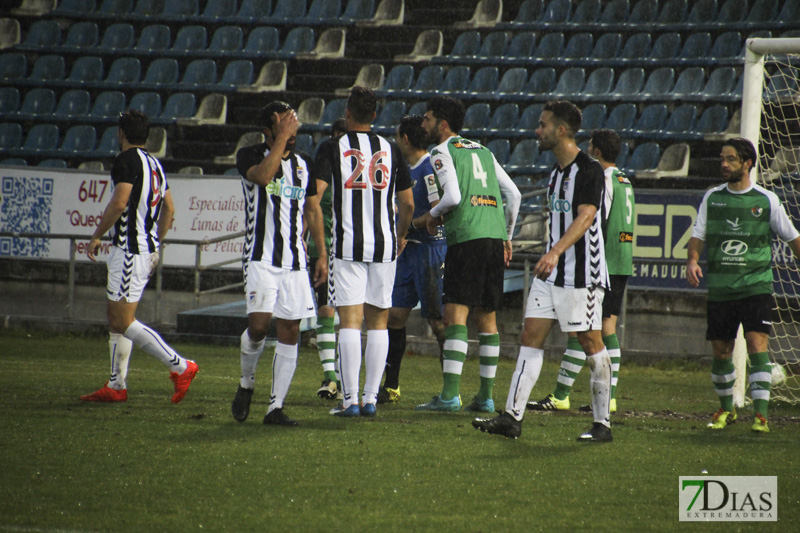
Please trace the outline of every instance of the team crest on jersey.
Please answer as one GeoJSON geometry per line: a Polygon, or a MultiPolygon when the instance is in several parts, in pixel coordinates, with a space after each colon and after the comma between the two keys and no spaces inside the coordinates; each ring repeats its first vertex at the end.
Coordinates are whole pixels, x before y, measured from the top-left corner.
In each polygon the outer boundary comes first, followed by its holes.
{"type": "Polygon", "coordinates": [[[425,178],[427,179],[427,184],[430,188],[431,187],[435,186],[436,182],[435,183],[435,178],[433,175],[429,175],[425,178]]]}
{"type": "Polygon", "coordinates": [[[568,177],[566,177],[563,182],[562,189],[563,192],[567,192],[569,187],[570,182],[570,178],[568,177]]]}
{"type": "Polygon", "coordinates": [[[763,208],[759,207],[752,207],[751,210],[752,215],[757,218],[760,217],[763,213],[763,208]]]}
{"type": "Polygon", "coordinates": [[[436,170],[442,170],[443,166],[443,164],[441,160],[440,159],[436,159],[434,162],[434,167],[435,165],[436,170]]]}

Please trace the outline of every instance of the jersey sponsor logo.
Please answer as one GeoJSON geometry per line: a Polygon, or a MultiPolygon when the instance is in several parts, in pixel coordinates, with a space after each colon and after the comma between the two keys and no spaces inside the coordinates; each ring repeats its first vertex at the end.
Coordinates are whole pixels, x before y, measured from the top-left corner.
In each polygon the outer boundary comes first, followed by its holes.
{"type": "Polygon", "coordinates": [[[435,165],[436,170],[442,170],[443,166],[443,164],[441,160],[440,159],[436,159],[434,162],[434,167],[435,165]]]}
{"type": "Polygon", "coordinates": [[[427,185],[430,187],[434,187],[436,184],[435,178],[432,174],[427,176],[426,175],[427,185]]]}
{"type": "Polygon", "coordinates": [[[751,213],[754,217],[758,218],[759,217],[763,214],[763,209],[760,207],[755,207],[751,208],[751,213]]]}
{"type": "Polygon", "coordinates": [[[748,252],[748,245],[742,241],[734,239],[730,239],[722,243],[720,248],[722,252],[727,257],[723,257],[723,261],[743,261],[744,259],[740,257],[748,252]]]}
{"type": "Polygon", "coordinates": [[[305,190],[301,187],[293,186],[289,184],[288,180],[284,178],[282,178],[275,180],[275,179],[266,186],[266,192],[271,195],[294,200],[302,200],[305,196],[305,190]]]}
{"type": "Polygon", "coordinates": [[[473,149],[479,149],[483,146],[478,143],[473,142],[469,141],[456,141],[451,145],[456,148],[473,149]]]}
{"type": "Polygon", "coordinates": [[[498,203],[495,197],[487,195],[472,195],[470,199],[471,206],[484,206],[497,207],[498,203]]]}
{"type": "Polygon", "coordinates": [[[550,212],[567,213],[571,211],[571,204],[568,200],[562,199],[558,199],[554,196],[550,198],[549,205],[550,212]]]}
{"type": "Polygon", "coordinates": [[[737,231],[741,229],[741,224],[739,221],[738,217],[734,221],[727,219],[726,220],[727,222],[730,226],[732,231],[737,231]]]}
{"type": "Polygon", "coordinates": [[[631,232],[620,232],[619,235],[619,242],[624,243],[632,243],[633,241],[633,233],[631,232]]]}

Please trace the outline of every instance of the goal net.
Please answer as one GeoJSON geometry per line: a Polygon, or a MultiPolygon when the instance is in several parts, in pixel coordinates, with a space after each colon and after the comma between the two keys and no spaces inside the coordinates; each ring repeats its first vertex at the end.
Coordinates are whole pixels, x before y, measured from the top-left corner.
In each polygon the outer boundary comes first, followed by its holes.
{"type": "MultiPolygon", "coordinates": [[[[756,176],[759,183],[778,194],[795,227],[800,227],[800,38],[748,39],[746,52],[742,106],[742,136],[752,140],[759,154],[756,176]]],[[[773,376],[772,399],[800,404],[800,262],[796,262],[790,248],[777,238],[773,243],[773,270],[775,279],[774,288],[776,306],[773,318],[773,334],[770,339],[769,352],[774,363],[773,376]]],[[[741,376],[737,396],[743,401],[745,397],[746,353],[743,342],[737,342],[741,347],[734,356],[737,361],[737,376],[741,376]]]]}

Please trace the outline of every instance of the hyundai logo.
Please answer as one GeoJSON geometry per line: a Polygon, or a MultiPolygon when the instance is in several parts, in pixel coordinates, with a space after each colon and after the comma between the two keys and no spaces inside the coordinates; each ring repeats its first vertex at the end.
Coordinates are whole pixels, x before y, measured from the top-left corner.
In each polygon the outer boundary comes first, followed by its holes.
{"type": "Polygon", "coordinates": [[[741,241],[737,240],[729,240],[723,242],[721,246],[721,250],[724,254],[732,256],[739,256],[743,255],[747,252],[748,248],[747,244],[741,241]]]}

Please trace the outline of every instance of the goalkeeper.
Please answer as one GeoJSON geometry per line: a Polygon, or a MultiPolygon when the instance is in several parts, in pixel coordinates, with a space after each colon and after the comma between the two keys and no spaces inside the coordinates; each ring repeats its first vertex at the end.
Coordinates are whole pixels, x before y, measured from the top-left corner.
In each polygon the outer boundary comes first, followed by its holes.
{"type": "Polygon", "coordinates": [[[738,329],[741,323],[744,332],[750,364],[748,376],[754,409],[754,422],[751,429],[756,432],[769,433],[767,413],[771,384],[771,369],[767,352],[773,309],[772,239],[775,234],[788,244],[796,257],[800,257],[800,235],[787,215],[777,195],[752,182],[749,174],[757,159],[755,148],[749,140],[738,138],[724,142],[720,157],[721,173],[726,182],[707,191],[702,200],[688,246],[687,281],[696,288],[703,274],[698,262],[703,249],[707,243],[707,340],[711,341],[713,353],[711,376],[721,406],[708,425],[711,429],[722,429],[736,421],[737,415],[733,403],[733,387],[735,376],[732,354],[738,329]]]}
{"type": "MultiPolygon", "coordinates": [[[[602,340],[609,353],[612,371],[610,398],[610,413],[616,412],[616,400],[615,395],[621,356],[620,346],[616,334],[616,323],[619,316],[628,279],[633,272],[633,235],[635,216],[635,203],[632,185],[615,163],[621,149],[621,139],[615,131],[608,129],[592,130],[588,148],[588,154],[598,160],[604,170],[605,186],[601,212],[606,225],[605,236],[605,251],[610,282],[610,288],[603,299],[602,314],[602,340]]],[[[537,411],[566,410],[570,408],[569,395],[574,382],[586,360],[586,355],[578,341],[577,333],[570,332],[566,351],[563,356],[555,390],[541,401],[532,401],[527,404],[527,409],[537,411]]],[[[581,410],[591,410],[591,405],[581,407],[581,410]]]]}

